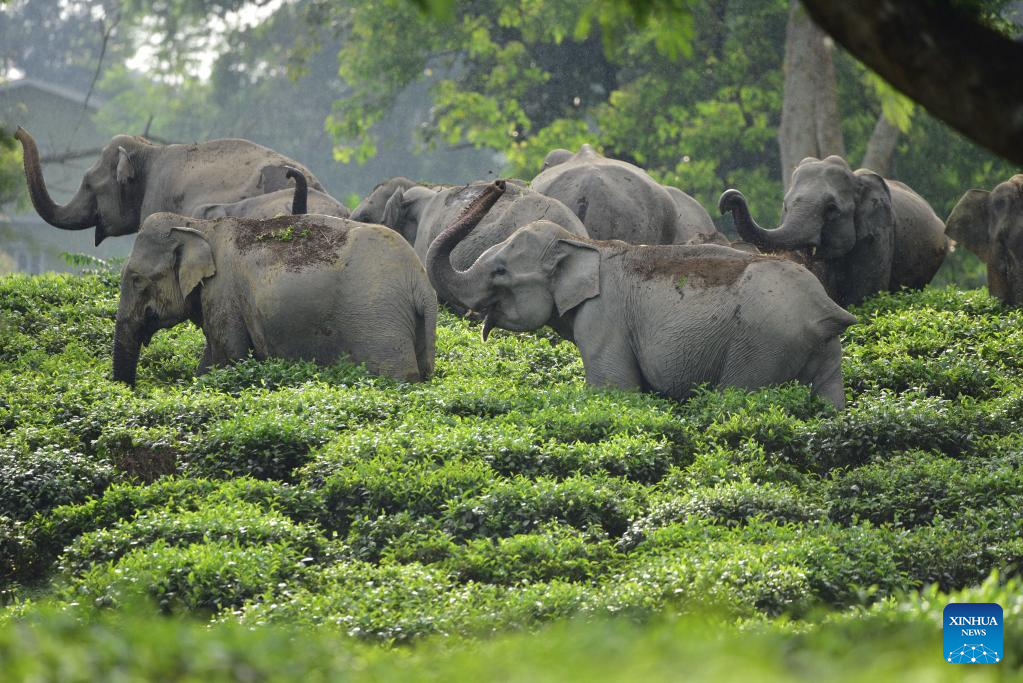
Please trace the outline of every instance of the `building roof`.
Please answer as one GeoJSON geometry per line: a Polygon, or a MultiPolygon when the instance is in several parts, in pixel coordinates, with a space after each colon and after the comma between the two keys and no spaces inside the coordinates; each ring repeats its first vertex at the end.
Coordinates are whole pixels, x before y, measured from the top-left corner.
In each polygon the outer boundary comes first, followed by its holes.
{"type": "Polygon", "coordinates": [[[97,94],[93,93],[86,104],[86,94],[70,88],[48,82],[30,78],[14,80],[0,83],[0,94],[24,88],[33,88],[46,93],[84,105],[93,110],[99,109],[103,102],[97,94]]]}

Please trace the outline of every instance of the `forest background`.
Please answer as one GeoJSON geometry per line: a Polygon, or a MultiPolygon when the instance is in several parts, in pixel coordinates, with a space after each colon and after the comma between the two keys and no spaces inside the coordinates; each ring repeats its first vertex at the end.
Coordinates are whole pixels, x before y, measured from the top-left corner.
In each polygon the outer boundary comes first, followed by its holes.
{"type": "MultiPolygon", "coordinates": [[[[640,164],[658,179],[692,194],[715,215],[716,198],[727,187],[741,188],[761,223],[777,221],[785,182],[798,159],[835,153],[911,185],[944,217],[968,187],[991,187],[1014,173],[1014,167],[963,138],[900,95],[833,43],[790,0],[688,0],[678,3],[586,2],[582,0],[445,1],[428,17],[410,0],[213,0],[62,0],[58,3],[13,0],[0,12],[0,79],[32,77],[73,88],[102,103],[96,122],[109,133],[144,133],[162,142],[243,136],[279,150],[308,164],[334,195],[351,203],[383,178],[399,174],[430,182],[461,182],[503,174],[532,178],[550,148],[594,144],[607,155],[640,164]]],[[[961,3],[983,22],[1013,36],[1018,33],[1019,4],[1005,0],[965,0],[961,3]]],[[[24,201],[18,148],[7,132],[0,141],[0,202],[24,201]]],[[[975,287],[984,280],[980,264],[960,250],[942,278],[975,287]]]]}

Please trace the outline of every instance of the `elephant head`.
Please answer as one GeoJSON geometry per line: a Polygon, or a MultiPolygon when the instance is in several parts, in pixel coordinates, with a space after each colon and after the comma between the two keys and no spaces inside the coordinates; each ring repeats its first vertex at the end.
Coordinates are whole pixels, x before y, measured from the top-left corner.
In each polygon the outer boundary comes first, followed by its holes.
{"type": "Polygon", "coordinates": [[[367,223],[382,224],[386,205],[393,195],[398,191],[404,191],[421,184],[407,178],[399,176],[378,183],[369,194],[359,204],[352,212],[350,218],[355,221],[367,223]]]}
{"type": "Polygon", "coordinates": [[[782,223],[776,230],[764,230],[752,219],[743,195],[736,190],[726,190],[718,201],[721,213],[732,212],[739,237],[765,251],[807,251],[810,257],[825,260],[839,259],[849,254],[857,244],[873,236],[893,232],[894,216],[890,191],[885,180],[873,172],[865,171],[853,172],[842,157],[830,156],[823,160],[807,157],[794,170],[790,187],[784,197],[782,223]]]}
{"type": "Polygon", "coordinates": [[[593,244],[549,221],[541,220],[522,227],[505,240],[487,250],[467,270],[459,271],[450,263],[450,255],[455,246],[471,232],[504,191],[503,181],[496,181],[469,206],[462,217],[443,232],[431,245],[427,258],[427,271],[439,294],[460,302],[484,315],[482,334],[484,341],[494,327],[517,331],[537,329],[598,294],[599,253],[593,244]]]}
{"type": "Polygon", "coordinates": [[[1023,174],[1017,174],[1007,181],[1000,184],[990,192],[974,189],[967,191],[954,208],[946,223],[946,234],[962,244],[987,264],[988,287],[991,294],[1010,306],[1023,306],[1023,174]]]}
{"type": "Polygon", "coordinates": [[[541,173],[552,167],[559,165],[567,161],[573,157],[574,153],[569,150],[561,148],[553,149],[546,155],[541,169],[541,173]]]}
{"type": "Polygon", "coordinates": [[[148,344],[155,332],[197,316],[196,298],[200,282],[216,273],[211,246],[204,235],[196,229],[182,225],[191,221],[173,214],[159,213],[148,218],[136,238],[132,252],[122,271],[113,350],[113,378],[134,386],[140,347],[148,344]]]}
{"type": "Polygon", "coordinates": [[[415,245],[421,218],[428,203],[438,193],[440,189],[417,185],[406,189],[396,189],[388,199],[378,222],[394,230],[403,236],[411,245],[415,245]]]}
{"type": "Polygon", "coordinates": [[[15,134],[23,147],[25,172],[30,197],[37,212],[46,222],[61,229],[78,230],[95,227],[95,242],[98,246],[105,237],[134,233],[139,224],[143,194],[146,159],[155,146],[143,138],[123,135],[114,137],[103,149],[99,160],[85,172],[82,182],[73,198],[66,205],[58,205],[50,197],[43,178],[38,150],[35,141],[27,131],[19,127],[15,134]]]}

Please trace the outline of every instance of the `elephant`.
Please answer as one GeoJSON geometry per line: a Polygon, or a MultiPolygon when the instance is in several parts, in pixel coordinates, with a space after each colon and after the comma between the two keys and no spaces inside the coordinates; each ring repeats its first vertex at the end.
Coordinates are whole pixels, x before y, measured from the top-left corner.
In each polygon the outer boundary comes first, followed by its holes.
{"type": "Polygon", "coordinates": [[[808,268],[820,278],[830,296],[842,306],[859,304],[867,297],[882,291],[896,291],[902,287],[921,289],[931,281],[948,252],[948,241],[944,235],[944,225],[927,202],[902,182],[886,179],[867,169],[852,170],[843,158],[834,155],[821,160],[811,157],[803,159],[793,172],[790,186],[784,197],[782,223],[776,230],[764,230],[752,219],[745,198],[738,190],[725,190],[718,203],[721,214],[731,212],[740,237],[762,250],[770,252],[801,251],[808,268]]]}
{"type": "Polygon", "coordinates": [[[946,235],[960,243],[986,263],[988,291],[1005,305],[1015,307],[1023,306],[1023,174],[1017,174],[989,192],[977,189],[967,191],[953,209],[946,222],[946,235]]]}
{"type": "Polygon", "coordinates": [[[65,205],[56,205],[49,195],[43,178],[38,150],[34,138],[20,126],[15,133],[23,148],[25,173],[30,197],[37,212],[47,223],[65,230],[80,230],[95,227],[95,243],[97,247],[106,237],[134,234],[148,215],[165,211],[196,217],[200,208],[208,213],[213,205],[234,204],[246,199],[288,188],[287,167],[302,171],[312,189],[323,192],[325,188],[305,166],[272,150],[247,140],[221,139],[191,144],[158,145],[140,136],[117,135],[103,148],[99,160],[86,172],[74,197],[65,205]]]}
{"type": "Polygon", "coordinates": [[[352,220],[368,223],[383,224],[384,209],[389,199],[399,190],[403,192],[413,187],[422,185],[429,187],[428,185],[414,181],[402,176],[398,176],[380,182],[373,189],[358,205],[351,213],[352,220]]]}
{"type": "Polygon", "coordinates": [[[453,297],[484,316],[482,334],[484,341],[494,327],[515,331],[535,330],[546,325],[577,345],[583,361],[587,384],[597,387],[644,390],[683,400],[701,383],[751,389],[795,379],[840,409],[845,405],[840,334],[857,319],[831,300],[818,280],[803,267],[775,256],[750,254],[719,245],[641,245],[581,238],[546,220],[536,220],[487,250],[466,270],[454,268],[450,254],[498,200],[503,188],[499,182],[483,191],[462,217],[445,230],[431,245],[427,258],[427,271],[440,296],[453,297]]]}
{"type": "MultiPolygon", "coordinates": [[[[489,183],[481,181],[466,185],[446,188],[416,186],[403,190],[396,190],[387,203],[381,222],[399,233],[414,245],[417,255],[425,263],[430,244],[474,200],[488,187],[489,183]]],[[[507,182],[507,189],[473,233],[453,250],[452,260],[457,267],[468,267],[489,247],[502,241],[523,225],[542,218],[556,223],[574,235],[587,237],[586,229],[576,216],[564,205],[521,184],[507,182]]],[[[463,312],[458,300],[439,295],[441,300],[459,313],[463,312]]]]}
{"type": "Polygon", "coordinates": [[[350,215],[349,209],[328,194],[314,189],[310,193],[305,175],[297,168],[287,167],[286,177],[294,179],[296,184],[294,191],[285,189],[253,197],[229,204],[212,204],[199,206],[195,212],[195,217],[207,219],[227,217],[272,218],[283,215],[297,215],[311,213],[346,218],[350,215]]]}
{"type": "Polygon", "coordinates": [[[420,381],[430,376],[434,367],[437,300],[422,265],[412,249],[391,229],[323,215],[287,216],[264,220],[230,217],[208,221],[160,211],[145,220],[122,272],[113,349],[113,379],[134,386],[140,350],[158,330],[191,320],[202,329],[206,342],[198,373],[248,356],[304,359],[327,365],[346,355],[353,361],[364,363],[369,371],[403,381],[420,381]]]}
{"type": "Polygon", "coordinates": [[[577,154],[563,149],[552,150],[546,157],[542,172],[529,184],[532,189],[560,201],[574,211],[592,238],[600,240],[620,239],[627,242],[644,244],[727,243],[725,237],[718,232],[706,210],[695,200],[678,189],[660,185],[642,169],[630,163],[604,157],[587,144],[583,144],[577,154]]]}

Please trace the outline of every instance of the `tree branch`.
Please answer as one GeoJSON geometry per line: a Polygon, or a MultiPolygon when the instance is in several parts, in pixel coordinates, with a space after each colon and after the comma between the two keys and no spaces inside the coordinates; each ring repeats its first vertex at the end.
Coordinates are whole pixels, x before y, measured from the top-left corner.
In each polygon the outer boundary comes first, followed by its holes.
{"type": "Polygon", "coordinates": [[[853,55],[934,115],[977,143],[1015,163],[1023,163],[1023,80],[1019,76],[1019,67],[1023,62],[1023,46],[939,0],[802,0],[813,20],[853,55]]]}

